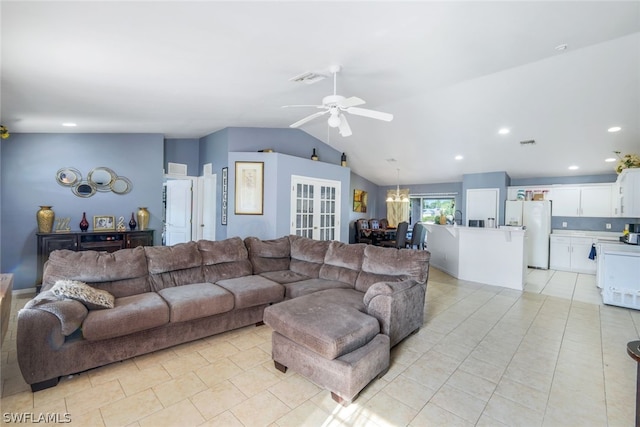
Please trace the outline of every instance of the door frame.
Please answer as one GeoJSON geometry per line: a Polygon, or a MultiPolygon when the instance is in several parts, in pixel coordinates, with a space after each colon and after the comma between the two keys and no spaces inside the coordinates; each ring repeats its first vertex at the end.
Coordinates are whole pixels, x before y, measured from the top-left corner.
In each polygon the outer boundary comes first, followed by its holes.
{"type": "MultiPolygon", "coordinates": [[[[335,204],[335,210],[333,213],[335,218],[334,231],[334,236],[333,240],[340,240],[341,232],[341,201],[342,203],[341,194],[342,182],[339,180],[333,180],[297,175],[291,175],[290,213],[290,224],[289,228],[291,234],[296,234],[296,229],[295,225],[296,221],[296,184],[301,183],[306,184],[331,186],[336,188],[335,204]]],[[[316,220],[320,218],[320,210],[318,210],[317,215],[314,215],[314,225],[316,220]]],[[[317,240],[316,231],[320,227],[314,227],[313,230],[314,239],[317,240]]],[[[315,206],[320,200],[314,200],[314,213],[316,213],[315,206]]]]}

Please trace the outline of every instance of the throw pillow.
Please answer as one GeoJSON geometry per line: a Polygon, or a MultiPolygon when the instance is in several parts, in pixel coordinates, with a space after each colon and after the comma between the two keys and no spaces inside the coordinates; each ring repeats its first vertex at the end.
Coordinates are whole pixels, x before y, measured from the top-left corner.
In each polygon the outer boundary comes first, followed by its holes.
{"type": "Polygon", "coordinates": [[[59,297],[63,297],[79,301],[85,305],[90,310],[108,308],[114,308],[115,299],[113,295],[106,291],[94,288],[81,281],[67,280],[58,280],[50,290],[54,294],[59,297]]]}

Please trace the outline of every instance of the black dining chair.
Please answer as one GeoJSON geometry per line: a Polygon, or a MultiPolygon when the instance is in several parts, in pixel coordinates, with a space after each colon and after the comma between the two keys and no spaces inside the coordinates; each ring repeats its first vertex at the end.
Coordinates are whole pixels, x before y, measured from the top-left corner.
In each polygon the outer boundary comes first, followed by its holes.
{"type": "Polygon", "coordinates": [[[412,232],[411,241],[407,243],[407,247],[412,248],[421,249],[425,249],[424,241],[426,236],[426,230],[425,226],[421,223],[415,223],[412,232]]]}
{"type": "Polygon", "coordinates": [[[373,237],[371,232],[369,228],[369,221],[366,219],[358,219],[355,223],[356,243],[360,243],[373,244],[373,237]]]}
{"type": "Polygon", "coordinates": [[[395,240],[386,240],[381,242],[381,246],[387,247],[404,248],[406,247],[406,237],[408,229],[408,222],[400,222],[397,226],[396,231],[395,240]]]}

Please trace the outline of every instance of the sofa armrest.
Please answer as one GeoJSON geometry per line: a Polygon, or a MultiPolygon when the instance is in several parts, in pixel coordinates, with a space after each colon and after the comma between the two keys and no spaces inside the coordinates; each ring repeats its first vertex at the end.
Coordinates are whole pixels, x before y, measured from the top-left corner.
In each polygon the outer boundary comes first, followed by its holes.
{"type": "Polygon", "coordinates": [[[390,336],[391,346],[395,345],[411,333],[422,326],[424,319],[426,284],[412,279],[396,282],[379,282],[371,286],[365,294],[363,300],[368,314],[374,316],[380,321],[381,333],[390,336]]]}
{"type": "Polygon", "coordinates": [[[88,310],[84,304],[76,300],[68,299],[60,299],[50,291],[46,291],[41,293],[27,303],[24,308],[44,311],[52,314],[57,317],[60,323],[61,333],[66,336],[71,334],[80,327],[88,314],[88,310]]]}

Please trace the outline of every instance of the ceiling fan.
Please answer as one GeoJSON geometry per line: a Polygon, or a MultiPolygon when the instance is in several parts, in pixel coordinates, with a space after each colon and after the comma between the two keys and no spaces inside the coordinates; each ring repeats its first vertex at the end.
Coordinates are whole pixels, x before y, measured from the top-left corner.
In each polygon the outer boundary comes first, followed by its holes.
{"type": "Polygon", "coordinates": [[[353,135],[344,112],[351,114],[372,118],[385,121],[390,121],[394,118],[392,114],[356,107],[365,104],[365,101],[355,96],[347,98],[336,93],[336,88],[337,74],[341,68],[339,65],[333,65],[328,70],[333,74],[334,86],[333,94],[323,98],[322,105],[287,105],[282,108],[297,107],[313,107],[324,110],[312,114],[290,125],[291,128],[296,128],[318,117],[329,114],[328,125],[334,128],[338,128],[340,134],[344,137],[353,135]]]}

